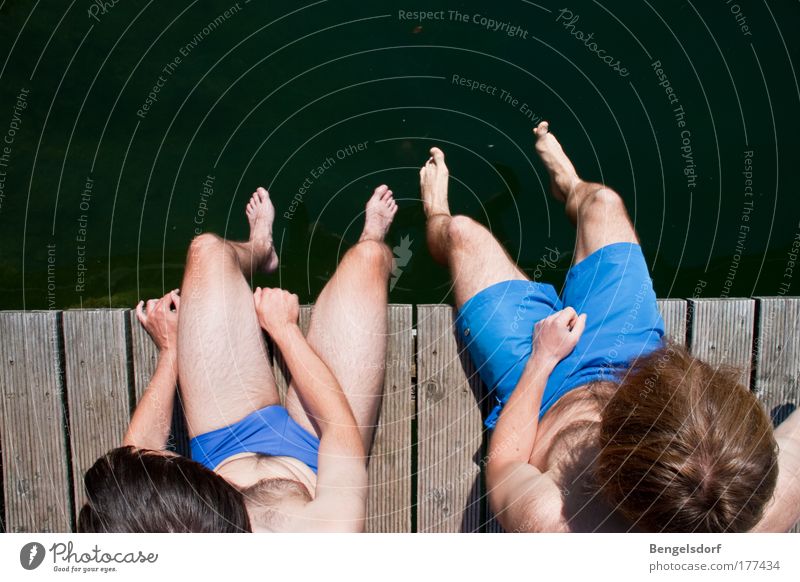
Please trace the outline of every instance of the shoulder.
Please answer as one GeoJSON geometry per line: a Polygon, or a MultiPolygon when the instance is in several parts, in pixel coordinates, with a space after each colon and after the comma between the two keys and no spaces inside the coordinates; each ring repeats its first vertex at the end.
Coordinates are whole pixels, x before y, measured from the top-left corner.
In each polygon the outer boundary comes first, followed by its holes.
{"type": "Polygon", "coordinates": [[[542,474],[524,489],[520,491],[517,500],[506,508],[498,518],[507,533],[516,533],[562,532],[567,531],[567,525],[563,517],[563,498],[557,485],[547,474],[542,474]]]}

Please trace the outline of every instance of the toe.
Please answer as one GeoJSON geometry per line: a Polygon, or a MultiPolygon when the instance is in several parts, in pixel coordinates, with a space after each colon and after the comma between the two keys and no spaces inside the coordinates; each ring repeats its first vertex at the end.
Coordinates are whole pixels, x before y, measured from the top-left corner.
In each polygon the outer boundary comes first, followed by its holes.
{"type": "Polygon", "coordinates": [[[374,191],[373,195],[379,198],[382,198],[384,194],[388,191],[388,186],[384,185],[379,185],[374,191]]]}
{"type": "Polygon", "coordinates": [[[432,157],[434,162],[438,164],[439,163],[444,162],[444,154],[442,150],[437,147],[432,147],[430,151],[432,157]]]}
{"type": "Polygon", "coordinates": [[[387,201],[392,198],[393,193],[390,189],[386,188],[388,189],[381,195],[381,200],[383,201],[387,201]]]}

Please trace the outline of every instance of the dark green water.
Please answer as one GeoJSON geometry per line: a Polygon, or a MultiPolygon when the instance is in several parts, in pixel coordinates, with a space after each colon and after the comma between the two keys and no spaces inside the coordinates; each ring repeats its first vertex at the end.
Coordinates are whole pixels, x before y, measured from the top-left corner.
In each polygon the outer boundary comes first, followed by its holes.
{"type": "Polygon", "coordinates": [[[550,247],[561,252],[558,266],[541,274],[559,285],[570,262],[574,235],[559,206],[546,195],[546,173],[532,150],[531,127],[541,118],[548,119],[584,178],[607,182],[623,195],[641,236],[660,297],[798,294],[791,254],[800,235],[798,81],[800,5],[796,2],[717,1],[583,2],[374,2],[118,2],[103,9],[87,0],[71,3],[0,0],[0,141],[0,196],[0,309],[127,305],[179,285],[186,247],[196,232],[213,231],[235,239],[247,235],[243,207],[256,185],[268,186],[278,209],[275,233],[282,261],[279,274],[257,280],[258,284],[283,285],[311,301],[359,233],[364,200],[375,185],[388,182],[401,202],[391,237],[405,263],[390,295],[393,302],[423,303],[449,300],[449,275],[432,261],[425,247],[416,171],[433,143],[445,148],[452,172],[451,207],[486,224],[530,273],[550,247]],[[421,9],[440,12],[424,22],[405,13],[421,9]],[[500,23],[494,31],[480,17],[500,23]],[[666,82],[653,68],[659,60],[666,82]],[[478,82],[475,91],[459,79],[478,82]]]}

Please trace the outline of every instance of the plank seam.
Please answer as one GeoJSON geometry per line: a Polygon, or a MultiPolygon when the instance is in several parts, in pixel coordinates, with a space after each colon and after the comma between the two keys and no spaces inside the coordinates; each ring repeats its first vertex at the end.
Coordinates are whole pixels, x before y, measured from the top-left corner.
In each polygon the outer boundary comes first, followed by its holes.
{"type": "Polygon", "coordinates": [[[74,479],[73,455],[70,432],[70,415],[68,397],[68,389],[66,371],[66,351],[63,320],[63,310],[56,313],[55,323],[56,327],[55,334],[57,344],[56,349],[58,361],[56,375],[60,380],[62,388],[61,395],[63,416],[61,420],[62,424],[61,430],[65,445],[65,450],[68,461],[66,465],[67,475],[67,509],[69,529],[76,532],[76,491],[74,479]]]}

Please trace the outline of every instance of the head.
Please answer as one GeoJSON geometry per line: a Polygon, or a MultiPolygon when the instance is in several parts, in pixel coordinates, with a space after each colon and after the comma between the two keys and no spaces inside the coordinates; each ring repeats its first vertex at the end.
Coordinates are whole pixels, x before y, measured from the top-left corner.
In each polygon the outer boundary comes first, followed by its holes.
{"type": "Polygon", "coordinates": [[[647,531],[692,532],[744,532],[756,525],[773,493],[777,477],[777,448],[769,418],[753,394],[739,382],[735,371],[711,366],[690,355],[684,348],[669,344],[645,357],[638,359],[625,374],[602,414],[599,455],[595,465],[595,477],[603,497],[637,528],[647,531]]]}
{"type": "Polygon", "coordinates": [[[78,520],[78,532],[189,532],[226,533],[250,531],[250,524],[241,493],[216,473],[187,458],[133,447],[122,447],[113,450],[102,457],[87,471],[84,480],[88,501],[81,510],[78,520]]]}

